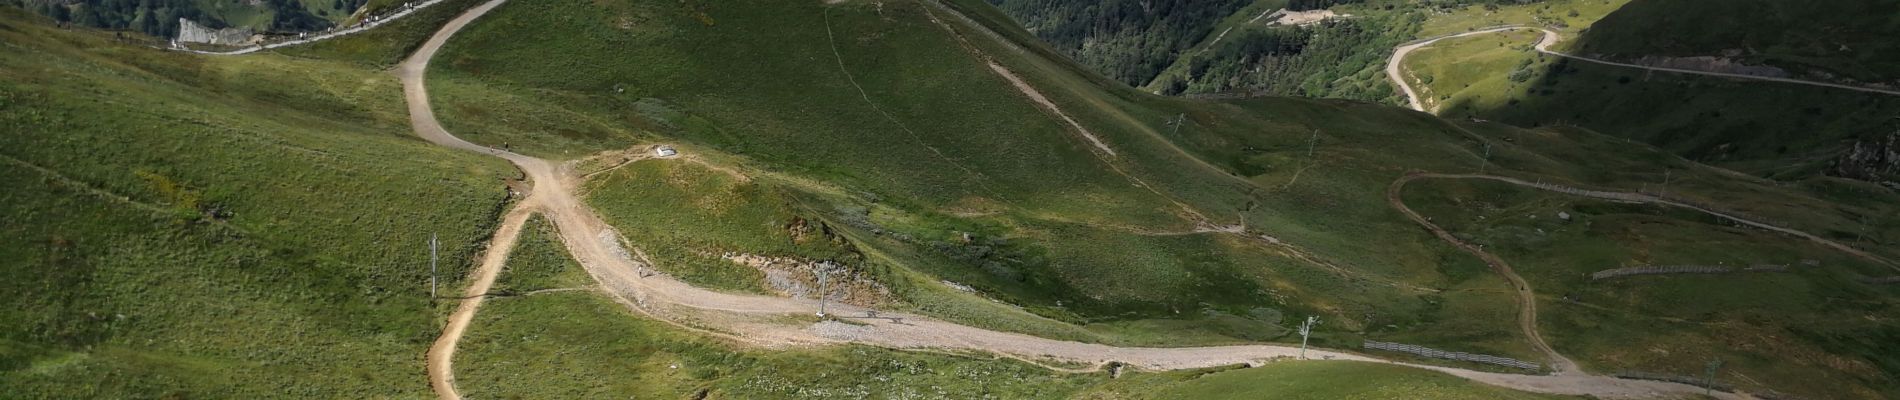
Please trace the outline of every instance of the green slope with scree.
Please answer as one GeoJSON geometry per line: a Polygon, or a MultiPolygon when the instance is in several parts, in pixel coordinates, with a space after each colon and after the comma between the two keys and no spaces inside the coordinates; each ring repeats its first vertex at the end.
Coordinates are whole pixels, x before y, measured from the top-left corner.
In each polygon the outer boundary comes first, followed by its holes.
{"type": "Polygon", "coordinates": [[[394,77],[329,61],[299,61],[276,56],[209,58],[115,45],[108,35],[57,30],[14,9],[0,10],[0,118],[10,131],[0,137],[0,216],[0,290],[9,293],[0,309],[0,384],[12,398],[258,397],[288,396],[423,397],[421,354],[436,334],[441,308],[428,300],[428,241],[432,233],[441,239],[441,273],[452,292],[507,199],[499,180],[516,174],[501,162],[435,147],[412,138],[394,77]]]}

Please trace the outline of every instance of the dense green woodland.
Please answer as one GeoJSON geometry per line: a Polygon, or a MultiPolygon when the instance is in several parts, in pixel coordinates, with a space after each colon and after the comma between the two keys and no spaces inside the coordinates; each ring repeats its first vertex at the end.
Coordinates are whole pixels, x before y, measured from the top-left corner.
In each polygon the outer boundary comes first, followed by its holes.
{"type": "Polygon", "coordinates": [[[1196,44],[1209,34],[1215,22],[1248,4],[1243,0],[1221,0],[1203,1],[1181,0],[1144,1],[1132,0],[1081,1],[1067,0],[987,0],[1024,24],[1026,28],[1068,56],[1095,69],[1108,77],[1133,86],[1142,85],[1173,62],[1178,53],[1196,44]]]}
{"type": "Polygon", "coordinates": [[[1183,73],[1162,77],[1153,84],[1162,94],[1194,94],[1235,93],[1342,98],[1372,101],[1383,100],[1394,93],[1380,73],[1387,55],[1379,49],[1388,49],[1408,39],[1422,18],[1409,14],[1370,15],[1362,18],[1332,20],[1306,27],[1271,27],[1247,26],[1236,29],[1209,51],[1183,57],[1187,67],[1183,73]]]}
{"type": "Polygon", "coordinates": [[[1126,84],[1169,95],[1243,94],[1254,95],[1285,95],[1383,101],[1395,95],[1380,73],[1391,47],[1412,39],[1427,11],[1452,9],[1474,4],[1490,6],[1531,3],[1540,0],[1432,0],[1421,2],[1386,0],[1259,0],[1248,2],[1224,1],[1190,5],[1074,0],[989,0],[1059,51],[1102,74],[1126,84]],[[1276,8],[1298,11],[1323,9],[1352,4],[1355,16],[1306,26],[1265,25],[1266,21],[1243,23],[1276,8]],[[1215,43],[1214,38],[1225,30],[1227,34],[1215,43]]]}
{"type": "Polygon", "coordinates": [[[80,0],[76,1],[54,0],[8,0],[13,5],[39,13],[55,21],[86,27],[136,32],[155,37],[168,38],[178,36],[180,17],[212,29],[234,26],[250,27],[260,32],[289,33],[317,31],[332,27],[362,6],[368,0],[312,0],[308,5],[302,0],[262,0],[253,5],[247,0],[80,0]]]}

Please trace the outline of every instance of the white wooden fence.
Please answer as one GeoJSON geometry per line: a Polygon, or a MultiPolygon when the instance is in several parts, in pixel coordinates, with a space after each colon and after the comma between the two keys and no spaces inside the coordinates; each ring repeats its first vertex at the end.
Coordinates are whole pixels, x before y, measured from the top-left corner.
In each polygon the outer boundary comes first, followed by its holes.
{"type": "Polygon", "coordinates": [[[1531,370],[1541,369],[1541,365],[1530,362],[1508,358],[1488,355],[1444,351],[1413,345],[1365,340],[1363,346],[1367,349],[1394,351],[1432,358],[1467,361],[1531,370]]]}
{"type": "Polygon", "coordinates": [[[1654,266],[1645,266],[1621,268],[1599,271],[1591,274],[1591,279],[1596,280],[1635,275],[1676,274],[1723,274],[1737,272],[1785,272],[1790,270],[1789,265],[1779,265],[1765,264],[1739,268],[1724,266],[1698,265],[1654,266]]]}

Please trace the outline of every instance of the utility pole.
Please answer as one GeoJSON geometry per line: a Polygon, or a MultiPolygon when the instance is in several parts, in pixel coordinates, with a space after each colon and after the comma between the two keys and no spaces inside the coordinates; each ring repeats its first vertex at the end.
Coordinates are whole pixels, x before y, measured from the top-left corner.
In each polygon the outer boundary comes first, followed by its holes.
{"type": "Polygon", "coordinates": [[[1491,150],[1492,146],[1490,142],[1486,141],[1483,150],[1483,158],[1479,172],[1481,174],[1485,173],[1488,166],[1488,159],[1491,154],[1491,150]]]}
{"type": "Polygon", "coordinates": [[[1319,323],[1318,317],[1314,316],[1309,316],[1301,325],[1298,332],[1302,337],[1302,344],[1299,359],[1306,359],[1306,350],[1312,327],[1319,323]]]}
{"type": "Polygon", "coordinates": [[[1708,364],[1706,369],[1705,390],[1705,396],[1712,396],[1714,380],[1714,376],[1716,372],[1723,364],[1719,357],[1714,359],[1708,364]]]}
{"type": "Polygon", "coordinates": [[[825,290],[828,278],[829,268],[831,264],[828,261],[817,265],[819,289],[817,295],[819,299],[819,309],[816,316],[823,317],[827,316],[826,309],[827,294],[825,290]]]}
{"type": "Polygon", "coordinates": [[[1180,127],[1184,124],[1185,120],[1185,113],[1180,113],[1177,117],[1171,121],[1168,121],[1167,124],[1172,126],[1171,136],[1178,136],[1178,132],[1180,127]]]}
{"type": "Polygon", "coordinates": [[[1665,177],[1662,183],[1661,188],[1659,192],[1659,197],[1667,197],[1667,186],[1671,178],[1672,170],[1665,169],[1665,177]]]}
{"type": "Polygon", "coordinates": [[[437,276],[438,242],[436,233],[432,233],[430,242],[429,242],[431,258],[431,300],[437,296],[438,282],[437,276]]]}
{"type": "Polygon", "coordinates": [[[1321,130],[1315,129],[1312,134],[1309,140],[1309,149],[1306,156],[1310,159],[1312,158],[1316,147],[1317,140],[1317,136],[1321,130]]]}

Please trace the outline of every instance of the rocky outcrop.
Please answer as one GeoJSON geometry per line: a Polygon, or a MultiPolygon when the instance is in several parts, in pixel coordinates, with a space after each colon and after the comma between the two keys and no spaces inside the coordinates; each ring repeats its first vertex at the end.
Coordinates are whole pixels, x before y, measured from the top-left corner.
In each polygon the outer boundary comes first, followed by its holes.
{"type": "Polygon", "coordinates": [[[1632,61],[1633,64],[1655,67],[1722,73],[1778,78],[1788,78],[1793,75],[1783,69],[1771,66],[1745,64],[1726,57],[1705,56],[1683,57],[1646,56],[1632,61]]]}
{"type": "Polygon", "coordinates": [[[193,43],[201,43],[219,45],[244,45],[250,43],[254,35],[253,30],[246,28],[235,28],[211,29],[184,18],[179,18],[179,32],[177,38],[178,42],[193,43]]]}
{"type": "Polygon", "coordinates": [[[1880,183],[1886,186],[1900,188],[1900,128],[1896,128],[1893,132],[1886,135],[1856,140],[1834,163],[1826,173],[1834,176],[1880,183]]]}

